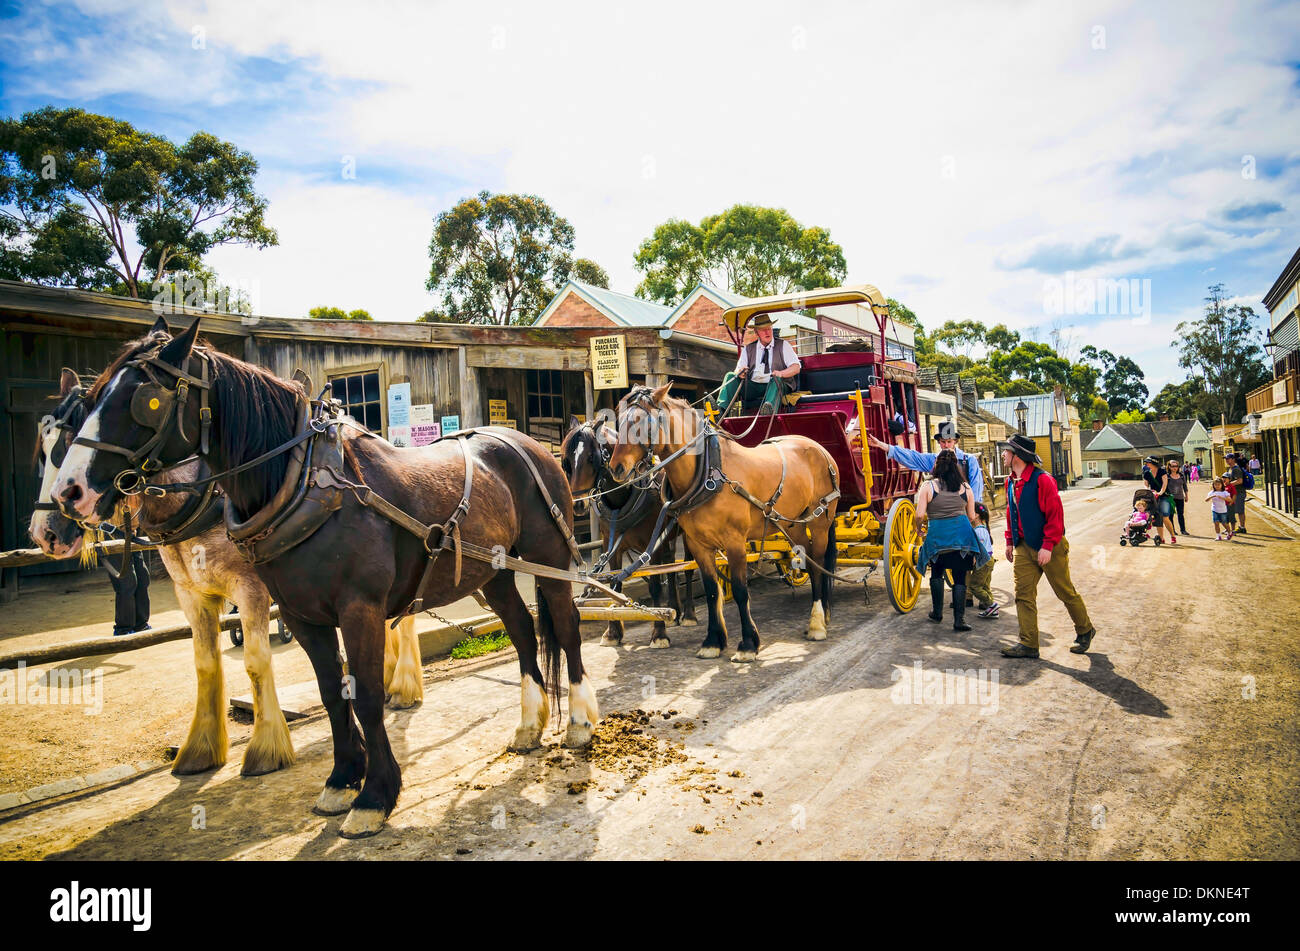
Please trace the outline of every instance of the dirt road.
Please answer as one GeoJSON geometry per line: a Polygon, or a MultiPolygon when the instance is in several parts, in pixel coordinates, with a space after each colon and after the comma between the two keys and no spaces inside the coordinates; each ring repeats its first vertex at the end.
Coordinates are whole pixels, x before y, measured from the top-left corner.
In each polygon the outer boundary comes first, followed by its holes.
{"type": "MultiPolygon", "coordinates": [[[[1074,633],[1044,583],[1039,599],[1044,648],[1041,662],[1003,660],[995,648],[1015,637],[1014,609],[966,634],[889,610],[879,579],[868,584],[869,598],[841,586],[827,642],[802,640],[807,594],[757,583],[755,614],[765,639],[758,664],[695,660],[700,629],[676,629],[672,650],[646,650],[647,629],[632,627],[622,648],[583,644],[606,720],[594,756],[549,748],[523,756],[503,753],[519,711],[513,655],[431,668],[424,707],[387,717],[405,787],[386,831],[355,843],[335,836],[339,821],[308,812],[331,762],[327,724],[318,718],[293,726],[300,762],[283,773],[242,780],[235,761],[213,775],[177,779],[163,770],[102,792],[0,815],[0,857],[169,858],[595,857],[608,858],[1300,858],[1300,699],[1295,619],[1300,609],[1300,550],[1293,532],[1251,511],[1251,534],[1229,544],[1209,540],[1208,506],[1193,504],[1192,536],[1173,548],[1119,548],[1117,540],[1132,488],[1121,485],[1065,495],[1074,576],[1100,633],[1087,657],[1067,653],[1074,633]],[[614,717],[640,709],[652,716],[614,717]]],[[[1010,566],[998,562],[993,585],[1004,605],[1011,599],[1010,566]]]]}

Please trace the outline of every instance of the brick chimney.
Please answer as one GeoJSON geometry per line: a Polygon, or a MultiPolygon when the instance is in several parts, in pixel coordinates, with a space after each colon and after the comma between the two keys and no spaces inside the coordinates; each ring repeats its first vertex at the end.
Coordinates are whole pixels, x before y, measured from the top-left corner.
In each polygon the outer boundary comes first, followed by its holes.
{"type": "Polygon", "coordinates": [[[1158,421],[1169,421],[1170,417],[1167,413],[1159,414],[1158,421]]]}
{"type": "Polygon", "coordinates": [[[1105,424],[1103,420],[1098,419],[1092,421],[1092,427],[1093,431],[1101,431],[1104,427],[1105,424]]]}
{"type": "Polygon", "coordinates": [[[996,398],[996,395],[994,391],[985,391],[983,395],[983,400],[992,400],[996,398]]]}

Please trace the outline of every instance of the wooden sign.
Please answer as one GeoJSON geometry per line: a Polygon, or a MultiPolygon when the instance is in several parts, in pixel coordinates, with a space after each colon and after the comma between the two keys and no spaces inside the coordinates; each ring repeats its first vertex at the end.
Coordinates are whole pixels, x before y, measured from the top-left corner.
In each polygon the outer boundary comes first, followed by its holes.
{"type": "Polygon", "coordinates": [[[507,401],[493,399],[489,401],[489,419],[492,424],[499,425],[507,418],[507,401]]]}
{"type": "Polygon", "coordinates": [[[1007,437],[1006,424],[988,424],[988,441],[993,442],[1001,442],[1006,441],[1007,437]]]}
{"type": "Polygon", "coordinates": [[[628,366],[625,337],[620,334],[591,338],[589,343],[593,386],[594,390],[617,389],[625,389],[629,386],[628,377],[628,366]]]}
{"type": "Polygon", "coordinates": [[[976,436],[975,441],[978,443],[986,443],[990,441],[989,436],[989,424],[985,423],[976,423],[976,436]]]}

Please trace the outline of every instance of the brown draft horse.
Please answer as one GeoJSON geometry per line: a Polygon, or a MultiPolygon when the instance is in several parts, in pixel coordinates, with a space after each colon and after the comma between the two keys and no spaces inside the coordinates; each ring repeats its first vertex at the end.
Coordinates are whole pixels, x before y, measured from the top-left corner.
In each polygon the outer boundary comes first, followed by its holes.
{"type": "MultiPolygon", "coordinates": [[[[203,772],[225,765],[229,748],[226,720],[226,690],[218,619],[228,600],[238,605],[244,632],[243,660],[252,688],[255,724],[241,763],[241,775],[255,776],[281,769],[295,762],[292,743],[276,692],[268,627],[271,596],[250,563],[239,552],[220,524],[191,537],[157,548],[192,632],[197,686],[194,714],[187,734],[173,762],[172,773],[180,776],[203,772]]],[[[62,369],[58,407],[43,420],[36,453],[42,484],[28,532],[43,552],[59,559],[78,556],[85,542],[82,527],[48,506],[60,464],[86,417],[98,388],[84,389],[75,370],[62,369]]],[[[401,623],[385,665],[385,687],[390,707],[405,708],[421,702],[423,694],[418,643],[411,617],[401,623]]],[[[152,535],[154,526],[163,526],[188,503],[185,495],[152,496],[141,494],[126,500],[138,529],[152,535]]],[[[209,473],[194,459],[156,477],[163,484],[193,480],[209,473]]],[[[171,338],[162,319],[153,329],[160,343],[171,338]]],[[[101,389],[108,381],[102,375],[96,385],[101,389]]]]}
{"type": "MultiPolygon", "coordinates": [[[[385,624],[422,593],[427,605],[445,605],[480,590],[503,622],[520,659],[522,717],[510,748],[536,749],[549,716],[547,689],[558,704],[559,650],[566,655],[570,686],[567,746],[588,744],[598,716],[595,694],[580,659],[579,616],[568,581],[537,578],[537,606],[544,677],[538,662],[538,637],[511,570],[466,557],[458,583],[452,583],[452,552],[441,554],[447,565],[427,591],[418,592],[428,558],[423,542],[344,491],[342,506],[312,536],[256,568],[313,665],[333,734],[334,765],[314,808],[321,815],[348,813],[339,830],[347,838],[378,833],[397,801],[402,779],[383,723],[385,624]],[[335,627],[341,628],[348,669],[346,678],[335,627]]],[[[260,368],[209,349],[195,349],[199,321],[159,350],[149,337],[131,344],[109,371],[109,380],[57,475],[56,498],[67,516],[92,522],[105,518],[118,496],[118,477],[132,472],[132,460],[84,441],[136,451],[148,444],[148,433],[132,421],[137,390],[149,401],[147,366],[165,365],[195,375],[207,360],[211,417],[210,448],[201,455],[217,473],[237,521],[262,510],[281,488],[289,466],[284,452],[237,475],[226,471],[289,443],[305,410],[301,390],[260,368]]],[[[498,439],[471,435],[464,446],[475,469],[471,504],[459,524],[462,541],[554,568],[567,569],[572,557],[522,457],[498,439]]],[[[465,480],[461,440],[450,438],[425,447],[398,449],[373,434],[342,426],[347,474],[425,525],[443,524],[459,505],[465,480]]],[[[572,527],[572,498],[555,457],[535,441],[508,430],[491,430],[513,438],[536,466],[563,518],[572,527]]],[[[178,461],[200,450],[200,405],[175,401],[180,425],[170,426],[160,452],[162,464],[178,461]]]]}
{"type": "MultiPolygon", "coordinates": [[[[617,441],[613,432],[605,427],[604,417],[580,423],[575,416],[561,445],[561,465],[576,501],[591,491],[608,492],[597,505],[601,535],[609,552],[608,570],[618,570],[625,556],[645,552],[651,543],[656,520],[662,505],[657,487],[611,486],[607,460],[617,441]],[[611,519],[605,513],[612,510],[621,514],[612,524],[617,539],[610,539],[611,519]]],[[[646,579],[653,606],[661,607],[664,579],[668,586],[669,600],[675,611],[677,625],[693,626],[697,624],[693,592],[693,571],[685,571],[685,593],[679,593],[676,571],[665,578],[652,574],[646,579]]],[[[672,528],[651,558],[650,564],[666,564],[674,561],[680,529],[672,528]]],[[[616,646],[622,643],[625,628],[622,621],[610,620],[600,642],[602,646],[616,646]]],[[[653,622],[650,648],[666,648],[672,646],[663,620],[653,622]]]]}
{"type": "MultiPolygon", "coordinates": [[[[723,552],[727,560],[731,583],[742,626],[741,641],[733,662],[753,662],[759,647],[759,635],[751,615],[747,579],[746,543],[764,538],[779,526],[807,553],[811,571],[812,607],[806,638],[824,641],[829,608],[836,555],[834,532],[836,500],[828,501],[820,515],[812,517],[823,500],[837,492],[837,473],[833,459],[824,447],[802,436],[783,436],[748,449],[719,431],[717,467],[725,478],[715,493],[679,514],[679,522],[700,571],[709,607],[708,633],[696,657],[716,658],[726,646],[726,631],[720,603],[715,551],[723,552]],[[780,493],[772,512],[792,521],[780,522],[766,518],[763,510],[735,491],[736,484],[764,503],[780,493]]],[[[618,442],[609,461],[611,476],[624,482],[647,464],[653,453],[663,458],[685,449],[665,469],[674,498],[682,499],[708,475],[698,471],[706,456],[701,447],[708,434],[704,418],[683,400],[668,397],[671,382],[656,389],[636,387],[620,402],[618,442]]]]}

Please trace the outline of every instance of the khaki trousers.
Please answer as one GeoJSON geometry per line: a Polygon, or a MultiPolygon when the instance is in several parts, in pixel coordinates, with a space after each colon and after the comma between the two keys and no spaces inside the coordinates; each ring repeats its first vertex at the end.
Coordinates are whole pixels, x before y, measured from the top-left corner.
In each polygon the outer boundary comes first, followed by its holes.
{"type": "Polygon", "coordinates": [[[1036,603],[1036,592],[1041,577],[1045,574],[1053,592],[1066,608],[1074,624],[1076,637],[1093,629],[1084,602],[1072,583],[1069,572],[1069,546],[1067,540],[1063,539],[1052,551],[1052,556],[1046,567],[1040,567],[1037,562],[1037,552],[1022,541],[1016,547],[1013,569],[1020,643],[1037,650],[1039,646],[1038,618],[1036,603]]]}
{"type": "Polygon", "coordinates": [[[986,606],[992,602],[993,598],[990,588],[991,577],[994,565],[994,559],[990,558],[982,567],[974,570],[967,575],[967,587],[968,591],[980,607],[986,606]]]}

